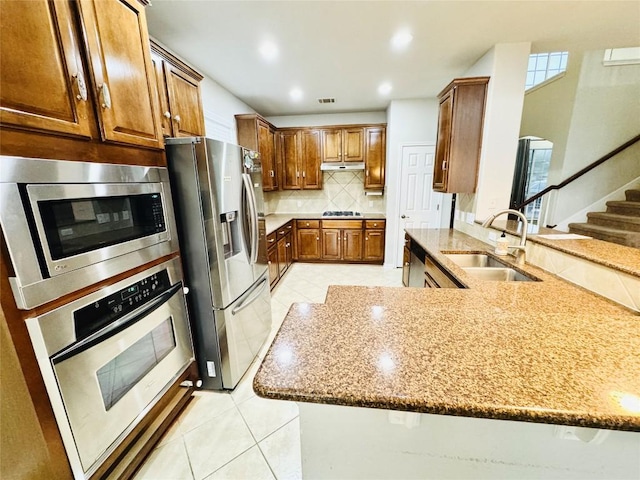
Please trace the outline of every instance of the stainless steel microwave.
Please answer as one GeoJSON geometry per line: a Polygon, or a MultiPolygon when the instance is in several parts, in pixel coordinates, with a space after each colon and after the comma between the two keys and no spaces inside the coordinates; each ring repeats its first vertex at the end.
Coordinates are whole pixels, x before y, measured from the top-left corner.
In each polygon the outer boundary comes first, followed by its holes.
{"type": "Polygon", "coordinates": [[[22,309],[31,309],[67,294],[177,251],[178,245],[168,176],[166,168],[35,159],[1,156],[0,161],[0,224],[11,260],[13,269],[10,282],[17,305],[22,309]]]}

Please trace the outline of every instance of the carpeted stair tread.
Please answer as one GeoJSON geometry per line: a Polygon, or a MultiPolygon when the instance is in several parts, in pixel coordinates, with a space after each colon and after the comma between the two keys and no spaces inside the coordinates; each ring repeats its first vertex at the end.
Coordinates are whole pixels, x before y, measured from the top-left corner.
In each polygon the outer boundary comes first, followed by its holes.
{"type": "Polygon", "coordinates": [[[588,223],[596,225],[604,226],[616,229],[640,232],[640,216],[636,216],[617,214],[605,212],[592,212],[587,213],[588,223]]]}
{"type": "Polygon", "coordinates": [[[607,208],[607,212],[616,214],[636,216],[640,216],[640,202],[622,201],[606,201],[607,208]]]}
{"type": "Polygon", "coordinates": [[[611,242],[636,248],[640,248],[640,232],[632,232],[627,230],[623,230],[587,223],[569,223],[569,232],[589,236],[602,240],[611,242]]]}
{"type": "Polygon", "coordinates": [[[640,189],[630,189],[625,191],[625,197],[627,201],[636,202],[640,202],[640,189]]]}

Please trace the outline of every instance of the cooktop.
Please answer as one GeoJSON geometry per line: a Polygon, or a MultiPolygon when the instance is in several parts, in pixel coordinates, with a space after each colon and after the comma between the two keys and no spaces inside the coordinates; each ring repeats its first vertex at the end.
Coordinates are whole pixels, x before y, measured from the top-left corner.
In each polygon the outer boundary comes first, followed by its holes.
{"type": "Polygon", "coordinates": [[[332,216],[330,217],[339,216],[361,216],[363,215],[359,212],[355,211],[324,211],[322,215],[323,217],[327,217],[332,216]]]}

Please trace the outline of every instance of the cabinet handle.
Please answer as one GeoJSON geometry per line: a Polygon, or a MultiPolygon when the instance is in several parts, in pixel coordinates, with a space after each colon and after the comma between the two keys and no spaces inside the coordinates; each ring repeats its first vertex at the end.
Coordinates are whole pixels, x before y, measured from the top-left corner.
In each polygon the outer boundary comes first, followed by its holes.
{"type": "Polygon", "coordinates": [[[442,162],[442,170],[446,170],[447,168],[447,162],[446,160],[442,162]]]}
{"type": "Polygon", "coordinates": [[[268,171],[270,172],[270,177],[275,177],[274,171],[272,170],[268,171]]]}
{"type": "Polygon", "coordinates": [[[296,171],[296,178],[299,178],[299,173],[300,172],[296,171]]]}
{"type": "Polygon", "coordinates": [[[177,123],[180,123],[181,122],[181,118],[180,115],[176,115],[175,114],[174,119],[177,123]]]}
{"type": "Polygon", "coordinates": [[[289,225],[288,224],[287,229],[292,229],[292,227],[293,226],[289,225]]]}
{"type": "Polygon", "coordinates": [[[165,113],[163,114],[165,118],[170,119],[171,117],[171,113],[169,111],[165,111],[167,112],[163,112],[165,113]]]}
{"type": "Polygon", "coordinates": [[[273,243],[275,240],[276,239],[272,239],[268,240],[270,242],[268,243],[273,243]]]}
{"type": "Polygon", "coordinates": [[[305,178],[306,177],[306,173],[304,170],[302,173],[302,177],[305,178]]]}
{"type": "Polygon", "coordinates": [[[282,231],[279,232],[280,235],[284,235],[285,231],[284,230],[282,231]]]}
{"type": "Polygon", "coordinates": [[[286,243],[285,246],[286,248],[287,246],[287,248],[291,246],[291,244],[290,243],[286,243]]]}
{"type": "Polygon", "coordinates": [[[106,109],[110,109],[111,107],[111,99],[109,89],[107,84],[103,83],[100,89],[101,93],[101,104],[102,108],[106,109]]]}
{"type": "Polygon", "coordinates": [[[79,100],[86,101],[88,97],[86,84],[84,78],[82,71],[79,71],[74,77],[76,81],[76,85],[78,90],[78,95],[75,97],[79,100]]]}
{"type": "Polygon", "coordinates": [[[367,169],[365,174],[368,178],[369,174],[369,169],[367,169]]]}

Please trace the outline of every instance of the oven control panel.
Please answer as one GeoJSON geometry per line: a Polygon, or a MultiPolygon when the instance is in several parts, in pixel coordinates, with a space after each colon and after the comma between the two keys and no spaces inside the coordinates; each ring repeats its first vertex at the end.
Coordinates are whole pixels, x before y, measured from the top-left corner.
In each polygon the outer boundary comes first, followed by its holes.
{"type": "Polygon", "coordinates": [[[168,273],[166,269],[147,277],[74,312],[74,322],[77,341],[84,339],[100,329],[133,311],[163,293],[171,287],[168,273]]]}

